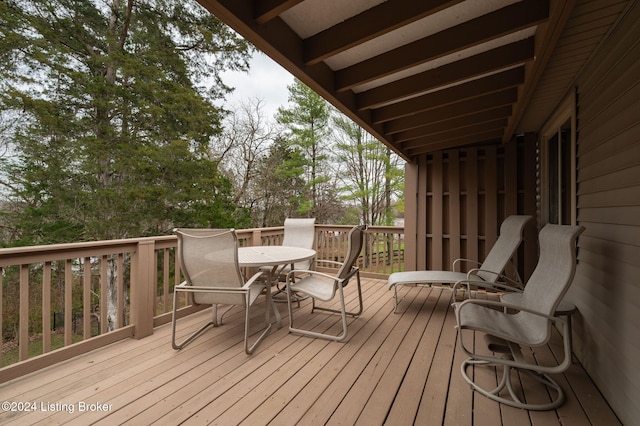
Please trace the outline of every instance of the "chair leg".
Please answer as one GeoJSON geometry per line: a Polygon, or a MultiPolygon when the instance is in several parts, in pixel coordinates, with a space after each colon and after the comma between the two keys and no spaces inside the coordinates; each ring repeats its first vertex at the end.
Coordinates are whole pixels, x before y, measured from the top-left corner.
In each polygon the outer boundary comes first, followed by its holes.
{"type": "Polygon", "coordinates": [[[270,319],[270,312],[272,308],[273,302],[271,298],[271,290],[269,285],[264,288],[266,297],[265,308],[266,311],[265,316],[265,328],[259,336],[249,348],[248,337],[250,321],[250,307],[251,307],[249,294],[247,293],[245,301],[245,318],[244,341],[244,347],[245,353],[249,355],[253,353],[254,349],[259,345],[266,336],[270,330],[272,325],[270,319]]]}
{"type": "Polygon", "coordinates": [[[183,348],[201,334],[209,327],[213,327],[217,326],[216,313],[217,313],[216,306],[217,305],[213,305],[213,317],[212,321],[208,322],[186,338],[181,342],[176,342],[176,333],[177,311],[177,299],[178,291],[174,291],[174,298],[172,316],[172,345],[173,349],[178,350],[183,348]]]}
{"type": "Polygon", "coordinates": [[[469,358],[462,363],[461,372],[464,380],[471,386],[473,390],[497,402],[514,407],[534,411],[552,410],[560,406],[564,401],[565,395],[560,385],[546,374],[522,368],[518,368],[498,363],[494,363],[483,360],[476,360],[469,358]],[[546,404],[537,404],[527,403],[520,398],[515,391],[512,382],[511,375],[512,371],[515,371],[526,374],[547,387],[550,390],[555,391],[548,393],[553,397],[552,401],[546,404]],[[474,368],[483,367],[502,367],[503,375],[501,380],[497,387],[492,390],[486,389],[475,383],[469,376],[466,369],[473,366],[474,368]],[[506,389],[509,396],[502,396],[501,392],[506,389]]]}
{"type": "MultiPolygon", "coordinates": [[[[358,310],[350,312],[343,309],[340,310],[336,309],[327,308],[315,305],[315,303],[312,304],[312,312],[315,310],[323,311],[327,312],[340,313],[340,314],[344,311],[346,315],[354,317],[358,316],[362,313],[363,309],[363,302],[359,271],[356,276],[357,278],[358,301],[359,303],[358,310]]],[[[342,298],[343,303],[345,298],[342,298]]],[[[315,302],[315,300],[312,301],[315,302]]]]}
{"type": "Polygon", "coordinates": [[[308,330],[301,329],[293,327],[293,316],[291,292],[290,288],[287,286],[287,291],[289,314],[289,319],[290,323],[289,328],[289,332],[333,341],[341,342],[346,340],[348,335],[348,331],[347,316],[357,317],[363,312],[363,304],[359,272],[357,275],[357,282],[359,305],[358,311],[351,312],[347,312],[345,303],[343,287],[339,285],[339,293],[341,309],[333,309],[315,306],[315,298],[312,298],[312,312],[316,310],[334,313],[339,313],[341,316],[342,332],[337,336],[315,332],[308,330]]]}
{"type": "Polygon", "coordinates": [[[227,309],[226,308],[222,314],[221,313],[220,320],[220,325],[224,324],[223,323],[223,318],[228,312],[232,310],[235,305],[230,305],[227,309]]]}

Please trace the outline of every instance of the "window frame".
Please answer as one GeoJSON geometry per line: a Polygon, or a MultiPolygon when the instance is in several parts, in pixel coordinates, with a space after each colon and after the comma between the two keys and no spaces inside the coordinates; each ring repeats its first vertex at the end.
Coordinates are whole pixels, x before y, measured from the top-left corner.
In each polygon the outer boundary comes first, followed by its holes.
{"type": "MultiPolygon", "coordinates": [[[[549,146],[554,137],[558,136],[557,152],[558,164],[557,177],[562,176],[562,165],[568,166],[570,171],[565,194],[569,198],[568,203],[570,211],[568,217],[570,223],[563,223],[562,201],[558,199],[558,222],[564,224],[577,225],[577,176],[576,123],[576,97],[575,92],[565,98],[541,128],[540,135],[540,179],[539,183],[540,201],[540,220],[542,225],[550,223],[551,213],[550,215],[551,205],[549,183],[551,179],[550,170],[550,150],[549,146]],[[564,129],[568,130],[569,156],[568,161],[562,161],[562,135],[564,129]]],[[[562,194],[562,179],[558,178],[557,194],[562,194]]]]}

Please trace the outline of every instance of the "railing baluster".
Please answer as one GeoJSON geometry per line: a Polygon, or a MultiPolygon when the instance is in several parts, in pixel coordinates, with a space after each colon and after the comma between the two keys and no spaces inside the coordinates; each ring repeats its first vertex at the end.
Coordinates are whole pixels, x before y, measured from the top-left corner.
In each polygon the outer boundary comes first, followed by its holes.
{"type": "Polygon", "coordinates": [[[108,272],[108,259],[107,255],[102,255],[100,262],[100,304],[99,302],[100,310],[100,334],[106,333],[108,330],[108,283],[109,279],[108,272]]]}
{"type": "Polygon", "coordinates": [[[65,262],[65,279],[64,302],[64,345],[67,346],[72,343],[72,320],[73,322],[72,313],[72,289],[73,285],[72,264],[72,260],[68,258],[65,262]]]}
{"type": "MultiPolygon", "coordinates": [[[[181,283],[179,263],[174,253],[176,242],[174,235],[159,237],[4,249],[0,249],[0,329],[7,327],[9,311],[1,309],[2,303],[6,304],[7,290],[3,296],[2,281],[20,300],[15,302],[17,329],[17,360],[29,359],[30,329],[41,328],[42,342],[36,349],[38,353],[46,353],[64,346],[70,346],[79,337],[84,340],[91,339],[94,334],[92,327],[94,315],[99,321],[99,335],[109,341],[109,333],[125,328],[119,335],[134,335],[139,338],[151,334],[154,326],[169,322],[173,295],[172,286],[181,283]],[[43,313],[41,325],[35,321],[39,318],[30,318],[29,311],[39,310],[43,313]],[[41,281],[41,301],[32,302],[39,295],[32,294],[41,281]],[[55,338],[63,321],[63,337],[59,340],[55,338]],[[165,309],[154,311],[154,303],[163,303],[165,309]],[[100,263],[93,270],[92,261],[100,263]],[[83,320],[75,321],[74,314],[83,320]],[[99,297],[95,300],[93,295],[98,293],[99,297]],[[117,306],[111,311],[114,301],[117,306]]],[[[374,275],[387,274],[402,269],[403,228],[370,226],[368,231],[367,246],[359,261],[362,272],[374,275]]],[[[346,225],[316,225],[316,247],[318,260],[325,259],[343,261],[348,242],[347,235],[351,227],[346,225]]],[[[263,244],[282,244],[283,226],[268,228],[237,230],[242,245],[263,244]]],[[[179,305],[183,307],[189,304],[188,300],[180,300],[179,305]]],[[[5,343],[5,336],[0,336],[0,344],[5,343]]]]}
{"type": "Polygon", "coordinates": [[[169,295],[170,295],[169,291],[170,283],[170,267],[169,248],[163,250],[163,273],[164,271],[163,278],[163,313],[169,312],[169,308],[170,300],[169,295]]]}
{"type": "Polygon", "coordinates": [[[89,257],[85,257],[83,263],[83,338],[87,339],[91,337],[91,260],[89,257]]]}
{"type": "Polygon", "coordinates": [[[51,350],[51,269],[52,265],[51,262],[45,262],[43,270],[42,293],[42,334],[43,338],[42,343],[42,348],[44,354],[51,350]]]}
{"type": "Polygon", "coordinates": [[[120,328],[126,324],[125,318],[124,307],[124,253],[118,253],[117,260],[117,267],[116,271],[117,277],[117,285],[116,294],[117,306],[116,310],[117,314],[117,322],[113,326],[114,329],[120,328]]]}
{"type": "Polygon", "coordinates": [[[29,336],[28,332],[29,328],[29,265],[24,264],[20,266],[20,290],[19,313],[19,322],[20,326],[19,337],[19,360],[21,361],[28,358],[29,336]]]}

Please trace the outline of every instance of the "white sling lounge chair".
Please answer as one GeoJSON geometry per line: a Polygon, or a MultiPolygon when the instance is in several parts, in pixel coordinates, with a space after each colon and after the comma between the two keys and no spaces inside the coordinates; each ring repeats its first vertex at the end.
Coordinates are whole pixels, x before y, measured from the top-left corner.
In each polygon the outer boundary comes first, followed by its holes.
{"type": "MultiPolygon", "coordinates": [[[[563,372],[569,367],[571,360],[571,332],[568,311],[559,312],[560,303],[572,282],[576,267],[576,238],[585,229],[581,226],[547,225],[539,233],[540,255],[538,264],[519,297],[497,301],[470,299],[454,303],[460,348],[470,357],[462,363],[461,370],[464,380],[471,385],[472,389],[500,403],[529,410],[549,410],[558,407],[565,400],[562,388],[549,375],[563,372]],[[521,346],[534,348],[546,345],[551,336],[553,323],[561,325],[564,344],[564,359],[555,365],[540,365],[523,356],[521,346]],[[548,388],[551,402],[539,404],[525,401],[512,386],[512,369],[527,374],[548,388]],[[502,378],[496,388],[488,390],[473,381],[468,368],[490,368],[501,367],[502,378]],[[478,353],[465,346],[462,334],[467,330],[484,333],[490,350],[494,354],[478,353]],[[518,301],[511,304],[505,300],[518,301]]],[[[457,285],[468,285],[470,282],[459,282],[454,287],[454,296],[457,285]]]]}
{"type": "Polygon", "coordinates": [[[238,264],[238,241],[234,229],[174,229],[178,239],[177,253],[185,280],[174,288],[174,297],[172,323],[172,348],[181,349],[201,334],[210,326],[218,327],[217,304],[230,305],[220,316],[220,325],[225,314],[237,304],[245,309],[244,348],[246,353],[250,355],[271,329],[270,314],[272,307],[270,287],[264,280],[258,280],[264,272],[258,272],[245,282],[238,264]],[[181,342],[176,342],[177,298],[180,292],[192,293],[194,303],[212,305],[212,319],[181,342]],[[250,348],[248,342],[250,308],[261,293],[266,295],[265,328],[250,348]]]}
{"type": "MultiPolygon", "coordinates": [[[[499,237],[481,265],[477,262],[469,259],[456,259],[453,263],[453,271],[439,271],[429,270],[396,272],[391,274],[388,279],[388,287],[394,290],[395,307],[393,312],[397,312],[398,304],[397,286],[402,285],[415,284],[430,285],[436,283],[445,283],[452,284],[464,279],[494,283],[500,278],[509,281],[502,273],[521,243],[525,226],[533,217],[526,215],[513,215],[506,218],[501,225],[499,237]],[[463,263],[472,262],[479,266],[466,272],[458,271],[463,263]]],[[[519,277],[510,283],[517,287],[523,287],[519,277]]]]}

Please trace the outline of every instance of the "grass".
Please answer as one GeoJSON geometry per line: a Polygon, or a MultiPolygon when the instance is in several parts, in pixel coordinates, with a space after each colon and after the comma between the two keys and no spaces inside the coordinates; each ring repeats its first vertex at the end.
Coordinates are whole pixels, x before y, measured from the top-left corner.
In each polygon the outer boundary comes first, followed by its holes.
{"type": "MultiPolygon", "coordinates": [[[[15,363],[19,361],[19,348],[17,342],[5,342],[2,355],[2,367],[4,367],[15,363]]],[[[31,337],[28,347],[28,359],[43,354],[43,340],[42,335],[31,337]]],[[[64,332],[60,331],[61,332],[54,331],[51,336],[51,350],[58,349],[64,347],[64,332]]],[[[83,340],[82,334],[72,334],[72,343],[76,343],[83,340]]]]}

